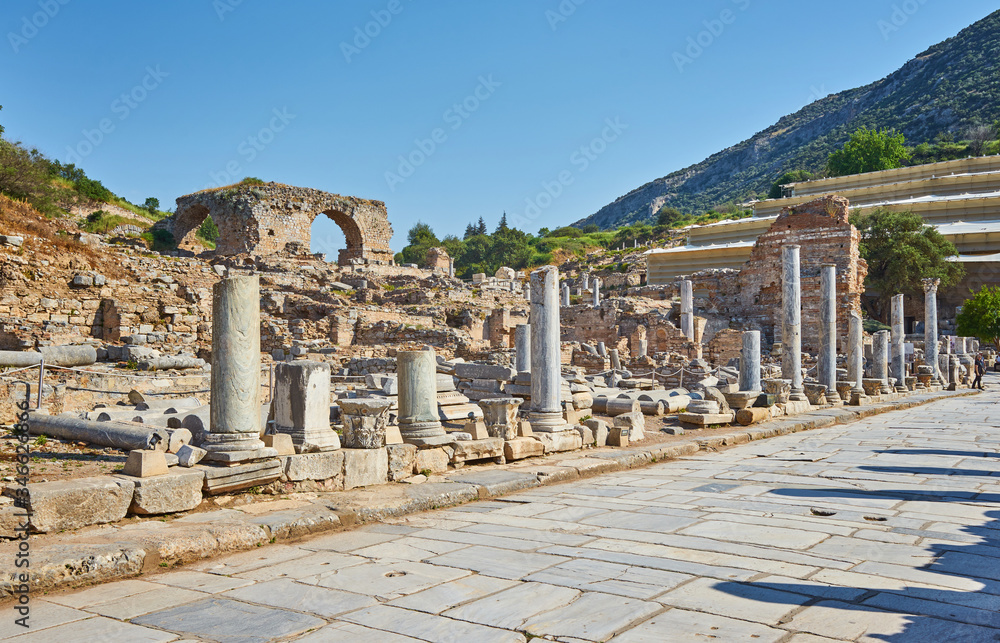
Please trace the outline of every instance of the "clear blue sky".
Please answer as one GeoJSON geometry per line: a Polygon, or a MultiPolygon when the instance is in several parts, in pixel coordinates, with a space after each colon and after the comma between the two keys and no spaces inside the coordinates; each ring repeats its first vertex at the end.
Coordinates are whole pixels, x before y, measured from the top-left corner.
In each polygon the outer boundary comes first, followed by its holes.
{"type": "MultiPolygon", "coordinates": [[[[492,229],[502,211],[529,233],[572,223],[634,188],[745,139],[816,98],[883,78],[916,54],[999,8],[996,2],[977,0],[843,0],[832,2],[569,0],[438,1],[390,0],[324,1],[206,0],[3,0],[4,43],[0,44],[0,119],[8,137],[36,146],[51,157],[73,161],[117,193],[137,203],[156,195],[165,209],[180,195],[248,176],[385,201],[394,230],[393,248],[405,246],[406,231],[420,219],[441,235],[463,233],[466,224],[483,216],[492,229]],[[402,168],[399,157],[410,157],[419,164],[402,168]]],[[[326,218],[314,225],[314,247],[333,254],[343,236],[326,218]]]]}

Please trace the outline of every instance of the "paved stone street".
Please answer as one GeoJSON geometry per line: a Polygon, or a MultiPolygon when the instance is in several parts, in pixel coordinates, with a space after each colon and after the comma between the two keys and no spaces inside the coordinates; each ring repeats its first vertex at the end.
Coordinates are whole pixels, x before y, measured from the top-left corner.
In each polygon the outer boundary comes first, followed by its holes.
{"type": "Polygon", "coordinates": [[[611,640],[623,643],[702,640],[813,643],[825,641],[1000,641],[1000,394],[989,393],[878,416],[852,424],[780,437],[624,472],[513,494],[501,500],[475,503],[199,563],[178,571],[33,598],[30,633],[20,634],[8,609],[0,635],[21,642],[210,640],[232,642],[291,640],[314,642],[524,641],[533,636],[566,642],[611,640]]]}

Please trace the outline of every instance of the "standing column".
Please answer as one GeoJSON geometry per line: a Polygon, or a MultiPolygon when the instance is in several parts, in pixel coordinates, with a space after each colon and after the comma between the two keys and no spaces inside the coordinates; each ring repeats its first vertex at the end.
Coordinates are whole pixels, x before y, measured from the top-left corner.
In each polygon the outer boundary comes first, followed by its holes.
{"type": "Polygon", "coordinates": [[[400,432],[404,442],[422,446],[445,444],[452,440],[445,433],[439,420],[437,400],[437,372],[435,354],[433,350],[401,351],[397,353],[398,399],[398,421],[400,432]]]}
{"type": "Polygon", "coordinates": [[[341,446],[339,436],[330,428],[331,390],[331,368],[329,363],[299,360],[292,362],[284,362],[277,364],[274,370],[274,400],[273,404],[276,431],[290,435],[296,453],[336,450],[341,446]]]}
{"type": "Polygon", "coordinates": [[[883,330],[875,333],[873,339],[873,378],[881,380],[882,384],[882,393],[891,393],[892,390],[889,385],[888,374],[889,338],[891,332],[883,330]]]}
{"type": "Polygon", "coordinates": [[[260,310],[259,279],[257,275],[238,275],[225,278],[215,284],[213,288],[211,402],[210,407],[210,426],[202,446],[207,451],[206,460],[232,463],[276,455],[276,450],[265,447],[261,439],[260,336],[260,310]]]}
{"type": "Polygon", "coordinates": [[[800,270],[800,247],[796,245],[787,245],[782,248],[782,378],[791,380],[790,401],[806,401],[801,369],[801,293],[800,270]]]}
{"type": "Polygon", "coordinates": [[[683,280],[680,285],[681,305],[680,319],[681,323],[681,333],[690,341],[694,341],[694,325],[693,302],[693,283],[689,280],[683,280]]]}
{"type": "Polygon", "coordinates": [[[589,272],[584,272],[581,276],[581,288],[584,292],[590,288],[589,277],[589,272]]]}
{"type": "Polygon", "coordinates": [[[600,306],[601,299],[600,292],[600,288],[601,282],[599,278],[595,277],[592,282],[593,306],[596,308],[600,306]]]}
{"type": "Polygon", "coordinates": [[[525,283],[523,289],[523,295],[526,300],[530,301],[531,297],[531,288],[530,283],[525,283]]]}
{"type": "Polygon", "coordinates": [[[849,318],[848,339],[848,378],[852,383],[852,403],[859,404],[859,397],[864,396],[863,381],[864,374],[863,363],[863,324],[861,316],[856,311],[851,311],[849,318]]]}
{"type": "Polygon", "coordinates": [[[570,298],[570,289],[568,284],[564,283],[561,288],[562,302],[562,307],[568,307],[571,305],[570,298]]]}
{"type": "Polygon", "coordinates": [[[742,332],[742,348],[740,357],[739,386],[739,391],[761,391],[761,363],[760,330],[742,332]]]}
{"type": "Polygon", "coordinates": [[[826,398],[829,403],[836,404],[841,402],[836,388],[837,378],[836,313],[836,265],[824,263],[821,267],[820,280],[821,299],[820,304],[820,328],[818,366],[818,382],[826,387],[826,398]]]}
{"type": "Polygon", "coordinates": [[[618,371],[622,370],[622,366],[618,349],[610,349],[609,353],[611,362],[612,369],[618,371]]]}
{"type": "Polygon", "coordinates": [[[520,324],[515,326],[515,355],[516,367],[519,372],[530,372],[531,366],[531,328],[530,324],[520,324]]]}
{"type": "Polygon", "coordinates": [[[895,294],[891,300],[891,376],[896,378],[895,391],[900,392],[906,392],[905,378],[904,327],[904,294],[895,294]]]}
{"type": "Polygon", "coordinates": [[[644,339],[640,339],[637,343],[636,355],[638,358],[642,358],[648,356],[648,340],[644,339]]]}
{"type": "Polygon", "coordinates": [[[937,289],[940,282],[938,278],[922,279],[925,293],[925,363],[932,368],[932,383],[940,385],[942,381],[938,360],[938,330],[937,307],[937,289]]]}
{"type": "Polygon", "coordinates": [[[561,380],[560,319],[558,301],[558,269],[553,266],[545,266],[531,273],[532,295],[530,311],[531,341],[531,412],[529,416],[533,431],[554,432],[572,430],[572,425],[567,424],[563,418],[561,403],[561,380]]]}

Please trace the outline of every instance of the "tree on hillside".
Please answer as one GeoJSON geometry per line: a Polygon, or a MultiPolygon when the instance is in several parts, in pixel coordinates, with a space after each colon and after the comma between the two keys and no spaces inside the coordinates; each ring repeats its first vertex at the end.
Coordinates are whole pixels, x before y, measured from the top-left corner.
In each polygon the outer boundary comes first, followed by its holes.
{"type": "Polygon", "coordinates": [[[829,155],[827,165],[829,173],[833,176],[842,176],[891,169],[901,167],[904,161],[910,157],[905,145],[905,136],[892,130],[876,130],[863,127],[854,132],[845,146],[829,155]]]}
{"type": "Polygon", "coordinates": [[[977,156],[982,155],[985,146],[997,136],[995,125],[978,124],[967,128],[965,135],[969,142],[969,150],[972,155],[977,156]]]}
{"type": "Polygon", "coordinates": [[[965,273],[962,264],[946,260],[958,254],[955,246],[941,235],[935,228],[924,225],[921,215],[908,211],[896,212],[880,208],[866,214],[857,214],[851,217],[851,223],[861,232],[860,253],[869,266],[865,289],[875,293],[875,300],[865,300],[872,318],[887,322],[891,297],[898,293],[922,296],[922,278],[940,278],[942,288],[947,288],[957,283],[965,273]]]}
{"type": "Polygon", "coordinates": [[[786,172],[779,177],[772,185],[768,194],[768,199],[777,199],[782,197],[782,185],[796,182],[805,181],[813,178],[812,173],[800,169],[786,172]]]}
{"type": "Polygon", "coordinates": [[[985,342],[996,344],[1000,341],[1000,287],[994,286],[984,286],[964,303],[961,311],[957,316],[957,331],[960,336],[976,337],[985,342]]]}
{"type": "Polygon", "coordinates": [[[504,232],[510,229],[507,222],[506,212],[504,211],[496,229],[496,233],[504,232]]]}
{"type": "Polygon", "coordinates": [[[207,241],[214,243],[218,241],[220,233],[218,228],[211,216],[212,215],[208,215],[199,228],[198,236],[207,241]]]}
{"type": "Polygon", "coordinates": [[[477,231],[475,224],[469,223],[466,227],[463,237],[464,241],[476,235],[477,231]]]}
{"type": "Polygon", "coordinates": [[[582,230],[584,234],[593,234],[600,231],[599,225],[592,223],[584,226],[582,230]]]}
{"type": "Polygon", "coordinates": [[[499,229],[492,237],[492,245],[489,255],[490,272],[493,273],[502,266],[507,266],[517,269],[523,268],[527,265],[532,253],[528,240],[528,235],[520,230],[507,227],[503,230],[499,229]]]}
{"type": "Polygon", "coordinates": [[[413,263],[419,265],[425,264],[427,251],[431,248],[440,245],[440,242],[429,225],[418,221],[409,231],[407,236],[409,244],[400,252],[403,256],[404,263],[413,263]]]}
{"type": "Polygon", "coordinates": [[[147,197],[144,203],[143,207],[152,214],[155,214],[159,209],[160,204],[158,199],[155,197],[147,197]]]}
{"type": "Polygon", "coordinates": [[[488,229],[486,224],[482,216],[480,216],[478,222],[476,226],[476,234],[481,235],[488,235],[488,229]]]}
{"type": "Polygon", "coordinates": [[[656,225],[664,225],[668,226],[685,216],[677,209],[669,206],[663,206],[658,213],[657,218],[656,225]]]}

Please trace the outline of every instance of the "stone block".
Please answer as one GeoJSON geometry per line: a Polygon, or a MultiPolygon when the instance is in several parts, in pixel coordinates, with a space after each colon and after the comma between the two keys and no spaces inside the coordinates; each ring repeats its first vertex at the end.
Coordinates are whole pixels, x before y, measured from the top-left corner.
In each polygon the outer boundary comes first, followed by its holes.
{"type": "Polygon", "coordinates": [[[253,462],[243,463],[231,466],[216,466],[196,465],[205,472],[204,491],[211,495],[216,495],[265,485],[278,479],[282,474],[282,462],[276,458],[269,458],[253,462]]]}
{"type": "Polygon", "coordinates": [[[486,424],[481,420],[467,422],[463,428],[462,431],[469,434],[473,440],[477,440],[488,439],[490,436],[487,430],[486,424]]]}
{"type": "Polygon", "coordinates": [[[708,385],[703,391],[703,399],[706,401],[714,401],[718,404],[720,413],[726,413],[731,410],[726,397],[720,390],[713,385],[708,385]]]}
{"type": "Polygon", "coordinates": [[[342,477],[343,472],[345,451],[339,450],[304,454],[291,454],[280,457],[283,475],[288,480],[294,482],[306,480],[325,480],[342,477]]]}
{"type": "Polygon", "coordinates": [[[453,443],[454,452],[451,458],[451,463],[461,463],[478,460],[502,457],[504,454],[504,440],[500,438],[487,438],[462,441],[453,443]]]}
{"type": "Polygon", "coordinates": [[[543,444],[545,453],[562,452],[581,449],[583,444],[580,434],[575,431],[562,431],[551,433],[541,433],[535,434],[535,439],[539,440],[543,444]]]}
{"type": "Polygon", "coordinates": [[[520,420],[518,426],[518,431],[517,433],[518,437],[533,437],[534,434],[529,421],[527,420],[520,420]]]}
{"type": "Polygon", "coordinates": [[[419,473],[427,471],[431,473],[442,473],[447,471],[450,460],[450,455],[442,448],[431,448],[429,449],[421,449],[417,452],[414,464],[414,473],[419,473]]]}
{"type": "Polygon", "coordinates": [[[398,481],[412,476],[418,450],[415,445],[407,444],[391,444],[386,447],[388,458],[388,479],[391,481],[398,481]]]}
{"type": "Polygon", "coordinates": [[[613,420],[613,427],[618,427],[630,429],[629,435],[632,442],[637,442],[645,439],[645,417],[642,412],[633,412],[616,416],[613,420]]]}
{"type": "Polygon", "coordinates": [[[386,445],[396,445],[403,444],[403,440],[398,425],[391,425],[386,427],[386,445]]]}
{"type": "Polygon", "coordinates": [[[344,458],[344,489],[347,490],[359,487],[383,484],[388,483],[388,454],[385,448],[379,449],[346,449],[342,451],[344,458]]]}
{"type": "Polygon", "coordinates": [[[186,511],[196,508],[203,499],[204,472],[196,470],[173,470],[164,475],[148,478],[131,478],[135,488],[129,512],[138,515],[156,515],[186,511]]]}
{"type": "Polygon", "coordinates": [[[617,447],[628,447],[630,442],[630,428],[620,426],[616,426],[609,429],[609,433],[607,439],[607,445],[617,447]]]}
{"type": "Polygon", "coordinates": [[[595,442],[595,437],[592,429],[584,425],[576,425],[574,428],[580,435],[584,446],[593,446],[595,442]]]}
{"type": "Polygon", "coordinates": [[[592,408],[594,399],[592,395],[588,390],[583,392],[572,392],[572,400],[574,408],[578,410],[590,409],[592,408]]]}
{"type": "Polygon", "coordinates": [[[490,380],[513,381],[517,373],[515,370],[505,366],[473,363],[457,363],[455,366],[455,374],[459,379],[477,380],[490,380]]]}
{"type": "Polygon", "coordinates": [[[507,461],[513,461],[536,456],[540,456],[544,454],[544,445],[540,441],[533,438],[528,438],[520,437],[504,442],[504,456],[507,461]]]}
{"type": "Polygon", "coordinates": [[[583,422],[584,426],[590,428],[593,433],[595,446],[600,447],[605,446],[609,430],[606,422],[602,420],[593,418],[583,422]]]}
{"type": "Polygon", "coordinates": [[[775,394],[765,393],[761,393],[757,398],[753,405],[754,407],[767,408],[773,407],[778,401],[778,396],[775,394]]]}
{"type": "Polygon", "coordinates": [[[789,401],[784,404],[784,415],[794,415],[807,412],[811,410],[811,406],[809,402],[805,400],[799,401],[789,401]]]}
{"type": "Polygon", "coordinates": [[[180,466],[187,467],[192,467],[202,460],[206,452],[204,449],[189,444],[181,447],[177,452],[178,461],[180,466]]]}
{"type": "MultiPolygon", "coordinates": [[[[31,522],[33,530],[44,533],[78,528],[90,525],[116,522],[125,517],[133,497],[135,485],[131,480],[118,477],[100,476],[87,478],[28,484],[29,506],[32,513],[31,522]]],[[[4,490],[4,495],[15,497],[15,488],[9,487],[4,490]]]]}
{"type": "Polygon", "coordinates": [[[688,403],[686,409],[688,414],[718,414],[723,412],[722,408],[717,401],[705,399],[706,400],[693,400],[688,403]]]}
{"type": "Polygon", "coordinates": [[[266,447],[274,448],[277,452],[279,456],[291,455],[295,453],[295,450],[291,435],[280,433],[263,436],[262,440],[266,447]]]}
{"type": "Polygon", "coordinates": [[[706,426],[728,424],[734,420],[734,413],[682,413],[678,415],[678,420],[682,423],[701,427],[706,426]]]}
{"type": "Polygon", "coordinates": [[[725,393],[723,394],[731,410],[741,410],[753,406],[760,394],[758,391],[735,391],[737,392],[725,393]]]}
{"type": "Polygon", "coordinates": [[[122,471],[124,475],[141,478],[144,478],[166,474],[168,469],[165,457],[163,452],[155,450],[131,450],[122,471]]]}

